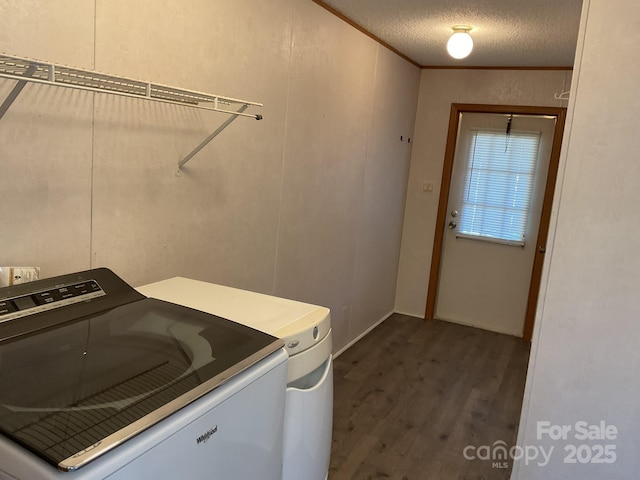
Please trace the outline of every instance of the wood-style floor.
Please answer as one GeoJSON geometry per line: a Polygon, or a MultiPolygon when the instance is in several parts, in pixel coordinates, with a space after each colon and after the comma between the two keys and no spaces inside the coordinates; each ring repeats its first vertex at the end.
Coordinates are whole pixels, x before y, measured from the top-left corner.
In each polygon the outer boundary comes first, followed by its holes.
{"type": "Polygon", "coordinates": [[[505,441],[509,449],[515,442],[521,407],[530,346],[521,339],[440,321],[427,321],[395,313],[364,338],[336,359],[334,366],[334,428],[329,480],[366,479],[433,480],[509,479],[511,463],[505,469],[494,466],[490,460],[467,460],[463,454],[466,446],[493,446],[496,441],[505,441]]]}

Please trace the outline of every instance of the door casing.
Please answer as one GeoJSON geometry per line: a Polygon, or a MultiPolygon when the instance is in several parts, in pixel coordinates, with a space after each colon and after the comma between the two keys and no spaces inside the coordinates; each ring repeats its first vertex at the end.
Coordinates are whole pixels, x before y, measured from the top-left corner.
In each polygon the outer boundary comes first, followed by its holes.
{"type": "Polygon", "coordinates": [[[552,207],[553,196],[556,182],[566,114],[566,108],[558,107],[515,106],[501,105],[459,104],[453,103],[451,107],[450,117],[435,230],[425,313],[425,319],[429,320],[434,318],[436,299],[441,266],[447,209],[459,124],[460,114],[466,112],[496,114],[514,114],[555,116],[556,120],[548,173],[544,193],[543,203],[530,283],[523,333],[523,340],[531,341],[535,319],[536,310],[552,207]]]}

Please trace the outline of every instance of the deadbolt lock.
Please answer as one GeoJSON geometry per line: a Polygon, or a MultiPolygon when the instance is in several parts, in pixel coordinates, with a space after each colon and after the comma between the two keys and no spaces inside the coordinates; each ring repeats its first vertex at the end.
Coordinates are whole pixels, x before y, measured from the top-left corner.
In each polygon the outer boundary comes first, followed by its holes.
{"type": "Polygon", "coordinates": [[[456,218],[458,216],[458,212],[457,210],[453,210],[454,211],[451,211],[450,215],[452,216],[450,217],[456,218]]]}

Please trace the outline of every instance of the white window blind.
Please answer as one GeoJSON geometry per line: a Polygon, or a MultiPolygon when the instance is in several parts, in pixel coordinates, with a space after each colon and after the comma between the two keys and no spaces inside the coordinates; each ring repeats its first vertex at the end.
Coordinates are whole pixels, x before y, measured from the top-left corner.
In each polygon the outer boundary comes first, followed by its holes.
{"type": "Polygon", "coordinates": [[[460,233],[466,237],[480,237],[489,240],[493,239],[511,244],[524,245],[525,235],[531,198],[540,138],[540,132],[524,132],[512,131],[507,136],[505,131],[473,130],[467,157],[464,188],[461,192],[460,233]]]}

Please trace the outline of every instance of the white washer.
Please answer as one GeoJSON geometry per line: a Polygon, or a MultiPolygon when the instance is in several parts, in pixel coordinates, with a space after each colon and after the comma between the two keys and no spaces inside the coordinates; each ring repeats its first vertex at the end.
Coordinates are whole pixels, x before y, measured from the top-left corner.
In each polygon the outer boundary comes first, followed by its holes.
{"type": "Polygon", "coordinates": [[[289,356],[284,429],[283,462],[283,480],[326,480],[328,473],[331,444],[333,404],[332,340],[329,309],[305,303],[180,277],[177,277],[140,287],[136,290],[144,295],[193,308],[229,319],[283,339],[289,356]]]}
{"type": "Polygon", "coordinates": [[[0,289],[0,480],[151,480],[218,478],[228,480],[281,480],[288,358],[281,340],[241,324],[183,306],[143,296],[108,269],[97,269],[40,280],[0,289]]]}

